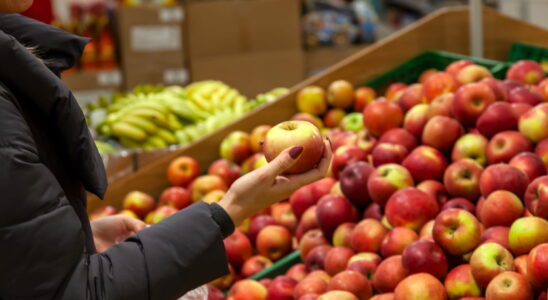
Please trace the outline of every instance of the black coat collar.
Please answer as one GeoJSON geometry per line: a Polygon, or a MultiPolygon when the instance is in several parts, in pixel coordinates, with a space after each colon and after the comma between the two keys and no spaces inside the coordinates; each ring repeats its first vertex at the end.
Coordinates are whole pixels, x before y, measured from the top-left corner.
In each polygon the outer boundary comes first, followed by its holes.
{"type": "Polygon", "coordinates": [[[17,101],[25,101],[37,109],[53,126],[68,156],[66,158],[86,189],[100,197],[104,195],[107,185],[106,175],[102,161],[87,127],[84,115],[71,92],[58,77],[59,72],[72,66],[79,58],[87,40],[70,34],[39,22],[17,15],[10,15],[0,14],[0,80],[16,95],[17,101]],[[49,69],[26,49],[21,43],[38,48],[41,53],[41,57],[49,62],[49,69]]]}

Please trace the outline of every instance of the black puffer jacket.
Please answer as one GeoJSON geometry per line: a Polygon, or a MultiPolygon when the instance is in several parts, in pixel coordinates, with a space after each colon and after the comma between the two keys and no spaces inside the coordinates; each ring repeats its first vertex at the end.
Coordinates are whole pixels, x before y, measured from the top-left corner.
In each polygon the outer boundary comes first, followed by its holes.
{"type": "Polygon", "coordinates": [[[100,158],[88,131],[83,114],[69,90],[58,77],[59,72],[72,66],[79,57],[86,40],[20,16],[0,14],[0,299],[174,299],[185,292],[226,273],[227,265],[222,239],[228,233],[225,213],[205,204],[194,205],[158,224],[142,231],[101,254],[96,254],[85,209],[85,190],[102,197],[106,188],[105,172],[100,158]],[[28,51],[23,45],[36,47],[49,68],[28,51]]]}

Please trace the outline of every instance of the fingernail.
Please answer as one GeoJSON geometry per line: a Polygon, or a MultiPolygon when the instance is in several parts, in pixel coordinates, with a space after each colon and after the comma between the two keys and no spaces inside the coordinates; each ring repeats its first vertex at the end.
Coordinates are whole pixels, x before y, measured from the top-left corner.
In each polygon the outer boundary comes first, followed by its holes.
{"type": "Polygon", "coordinates": [[[332,147],[332,143],[330,138],[328,136],[327,139],[331,147],[332,147]]]}
{"type": "Polygon", "coordinates": [[[302,147],[304,146],[295,146],[290,149],[289,154],[291,158],[296,159],[302,152],[304,148],[302,147]]]}
{"type": "Polygon", "coordinates": [[[264,143],[264,141],[259,141],[260,148],[261,147],[263,147],[264,143]]]}

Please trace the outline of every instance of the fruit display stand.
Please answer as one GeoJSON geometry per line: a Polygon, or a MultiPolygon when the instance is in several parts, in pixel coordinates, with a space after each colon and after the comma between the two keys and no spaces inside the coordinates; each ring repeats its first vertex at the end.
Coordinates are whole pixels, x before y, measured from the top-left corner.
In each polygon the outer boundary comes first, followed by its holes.
{"type": "MultiPolygon", "coordinates": [[[[295,99],[298,91],[308,85],[326,86],[335,79],[343,78],[356,85],[361,85],[366,82],[419,54],[430,49],[453,52],[463,54],[469,53],[469,13],[467,8],[452,8],[438,11],[393,35],[351,56],[321,73],[304,81],[292,88],[291,92],[275,102],[264,105],[253,112],[217,131],[202,137],[183,148],[160,158],[132,174],[110,183],[103,202],[93,196],[88,196],[88,210],[92,211],[100,206],[107,204],[119,207],[126,193],[133,190],[140,190],[153,195],[158,195],[167,185],[165,173],[169,162],[180,155],[187,155],[195,158],[203,168],[207,166],[218,156],[218,146],[223,138],[233,131],[238,130],[248,131],[261,124],[275,124],[288,119],[296,112],[295,99]]],[[[517,42],[548,46],[548,30],[500,14],[493,10],[483,9],[485,57],[496,60],[505,60],[512,43],[517,42]]]]}

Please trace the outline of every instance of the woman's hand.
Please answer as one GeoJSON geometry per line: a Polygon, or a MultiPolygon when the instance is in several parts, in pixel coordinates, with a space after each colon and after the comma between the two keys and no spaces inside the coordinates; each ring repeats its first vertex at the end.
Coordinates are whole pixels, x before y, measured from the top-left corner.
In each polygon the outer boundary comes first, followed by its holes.
{"type": "Polygon", "coordinates": [[[330,142],[326,141],[324,153],[322,158],[316,168],[301,174],[282,175],[285,171],[293,165],[302,152],[303,147],[297,146],[285,150],[281,153],[272,161],[268,164],[241,177],[233,183],[230,189],[219,203],[225,210],[232,219],[236,227],[247,218],[257,212],[262,210],[279,201],[286,199],[297,189],[302,186],[323,178],[327,172],[331,162],[332,154],[331,146],[330,142]]]}
{"type": "Polygon", "coordinates": [[[97,249],[97,252],[100,253],[121,242],[122,242],[131,235],[146,227],[145,223],[139,220],[123,215],[116,215],[99,218],[91,222],[91,227],[95,244],[97,249]]]}

